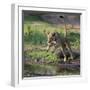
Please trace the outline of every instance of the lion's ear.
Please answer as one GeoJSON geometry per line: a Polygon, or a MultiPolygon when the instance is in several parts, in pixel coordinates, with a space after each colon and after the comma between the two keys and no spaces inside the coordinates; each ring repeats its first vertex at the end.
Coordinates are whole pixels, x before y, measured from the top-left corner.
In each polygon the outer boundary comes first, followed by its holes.
{"type": "Polygon", "coordinates": [[[50,34],[49,30],[47,33],[48,34],[50,34]]]}
{"type": "Polygon", "coordinates": [[[46,36],[47,35],[46,30],[43,30],[43,32],[46,36]]]}
{"type": "Polygon", "coordinates": [[[46,33],[46,30],[44,28],[43,32],[46,33]]]}
{"type": "Polygon", "coordinates": [[[44,32],[43,30],[44,34],[49,35],[51,33],[48,31],[44,30],[44,32]]]}

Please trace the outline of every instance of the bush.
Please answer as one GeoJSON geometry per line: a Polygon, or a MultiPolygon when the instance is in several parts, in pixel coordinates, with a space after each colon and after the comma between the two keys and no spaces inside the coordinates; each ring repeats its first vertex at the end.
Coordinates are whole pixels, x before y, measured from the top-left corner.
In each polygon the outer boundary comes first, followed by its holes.
{"type": "Polygon", "coordinates": [[[77,49],[78,48],[79,50],[80,46],[80,34],[75,32],[68,32],[68,36],[67,36],[70,42],[72,47],[77,49]]]}
{"type": "Polygon", "coordinates": [[[35,45],[46,44],[47,42],[47,38],[44,34],[39,31],[34,31],[29,34],[24,35],[24,41],[26,42],[30,42],[30,43],[35,45]]]}
{"type": "Polygon", "coordinates": [[[33,60],[38,59],[43,59],[48,62],[57,61],[58,60],[56,55],[53,53],[45,51],[31,51],[33,52],[28,52],[26,53],[26,57],[30,57],[32,61],[33,60]]]}

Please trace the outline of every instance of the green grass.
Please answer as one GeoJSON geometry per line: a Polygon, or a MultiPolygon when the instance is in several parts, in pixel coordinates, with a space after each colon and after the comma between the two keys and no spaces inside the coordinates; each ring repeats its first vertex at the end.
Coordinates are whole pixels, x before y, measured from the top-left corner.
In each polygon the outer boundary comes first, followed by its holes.
{"type": "MultiPolygon", "coordinates": [[[[44,31],[49,32],[57,31],[62,37],[64,34],[64,30],[63,26],[55,25],[49,23],[42,20],[40,16],[25,16],[24,19],[24,43],[28,44],[37,45],[47,45],[47,37],[44,31]]],[[[80,36],[79,32],[78,32],[74,30],[68,30],[67,34],[69,35],[67,36],[70,41],[71,45],[72,48],[79,49],[80,47],[80,36]]]]}
{"type": "Polygon", "coordinates": [[[41,44],[46,44],[47,40],[47,39],[46,35],[41,32],[36,30],[37,31],[33,31],[29,33],[24,35],[24,40],[25,42],[29,42],[34,45],[41,45],[39,44],[43,45],[41,44]]]}
{"type": "Polygon", "coordinates": [[[37,31],[44,32],[46,29],[47,33],[48,31],[53,32],[54,31],[63,32],[63,27],[62,27],[58,25],[59,26],[55,25],[54,25],[42,20],[40,16],[25,16],[24,23],[24,34],[27,33],[28,35],[29,31],[34,32],[32,31],[37,31]],[[28,27],[29,27],[29,28],[28,29],[28,27]]]}
{"type": "Polygon", "coordinates": [[[70,42],[72,47],[76,49],[80,49],[80,34],[76,32],[68,32],[68,38],[70,42]]]}
{"type": "Polygon", "coordinates": [[[30,21],[28,22],[33,21],[41,21],[42,20],[40,16],[36,16],[32,15],[34,16],[24,16],[25,23],[26,22],[27,22],[30,21]]]}
{"type": "MultiPolygon", "coordinates": [[[[24,35],[24,43],[26,43],[34,45],[47,45],[47,37],[44,33],[37,30],[36,31],[32,31],[29,33],[24,35]]],[[[80,47],[80,34],[75,32],[68,32],[68,38],[70,42],[72,47],[76,49],[79,49],[80,47]]],[[[63,33],[61,33],[59,34],[63,36],[63,33]]]]}
{"type": "Polygon", "coordinates": [[[53,53],[50,52],[37,50],[38,51],[34,50],[36,51],[29,51],[25,53],[25,57],[31,58],[29,59],[32,60],[37,60],[35,59],[40,60],[44,59],[42,60],[49,62],[54,62],[58,61],[57,56],[53,53]]]}

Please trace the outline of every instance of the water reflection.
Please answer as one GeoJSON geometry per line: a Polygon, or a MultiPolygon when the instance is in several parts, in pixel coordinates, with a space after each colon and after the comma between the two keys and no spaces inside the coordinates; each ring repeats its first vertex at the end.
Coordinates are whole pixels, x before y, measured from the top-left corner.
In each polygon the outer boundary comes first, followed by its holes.
{"type": "Polygon", "coordinates": [[[28,77],[41,76],[50,76],[63,75],[79,75],[80,73],[80,66],[79,65],[75,66],[73,66],[73,67],[68,64],[64,65],[58,65],[60,64],[55,65],[43,64],[25,64],[24,67],[24,77],[28,77]]]}

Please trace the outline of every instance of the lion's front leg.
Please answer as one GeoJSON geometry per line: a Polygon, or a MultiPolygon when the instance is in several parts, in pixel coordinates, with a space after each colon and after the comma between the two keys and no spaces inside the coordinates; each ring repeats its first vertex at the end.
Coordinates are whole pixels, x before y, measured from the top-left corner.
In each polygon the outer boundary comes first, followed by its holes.
{"type": "Polygon", "coordinates": [[[46,49],[48,51],[51,47],[56,45],[56,41],[51,41],[53,42],[48,43],[48,45],[46,49]]]}
{"type": "Polygon", "coordinates": [[[46,49],[48,52],[51,46],[51,44],[49,42],[46,48],[46,49]]]}

